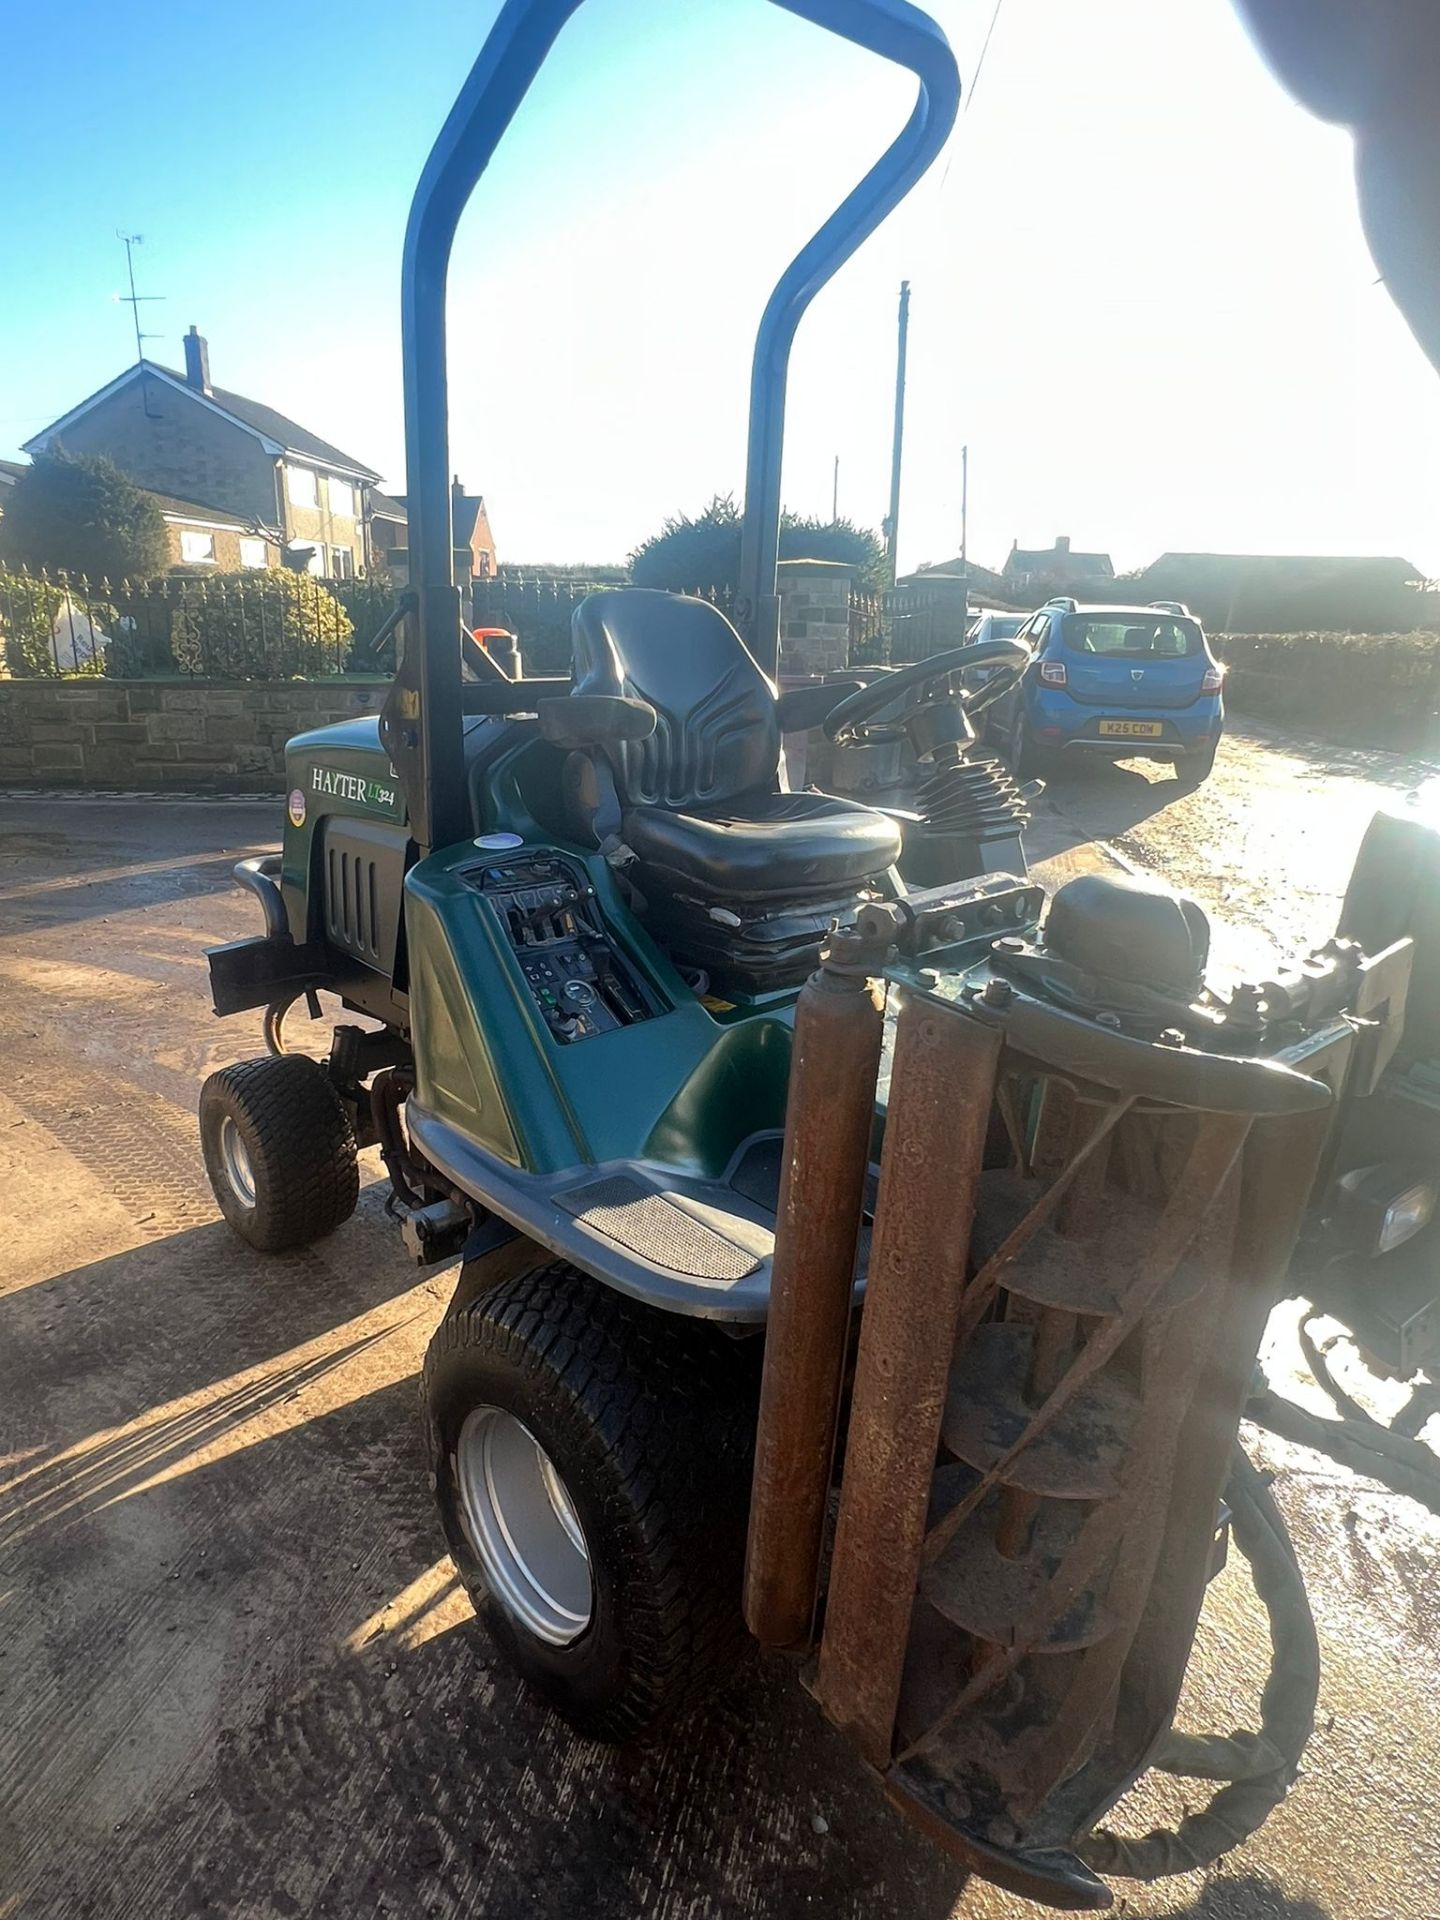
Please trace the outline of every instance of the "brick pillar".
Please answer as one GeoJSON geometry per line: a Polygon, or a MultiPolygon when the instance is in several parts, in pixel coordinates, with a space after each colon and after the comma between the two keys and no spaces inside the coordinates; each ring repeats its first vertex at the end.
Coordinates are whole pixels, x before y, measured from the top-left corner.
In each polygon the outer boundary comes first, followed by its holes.
{"type": "Polygon", "coordinates": [[[798,559],[780,561],[778,572],[780,603],[780,670],[786,674],[820,674],[846,669],[849,659],[849,605],[853,568],[846,562],[798,559]]]}

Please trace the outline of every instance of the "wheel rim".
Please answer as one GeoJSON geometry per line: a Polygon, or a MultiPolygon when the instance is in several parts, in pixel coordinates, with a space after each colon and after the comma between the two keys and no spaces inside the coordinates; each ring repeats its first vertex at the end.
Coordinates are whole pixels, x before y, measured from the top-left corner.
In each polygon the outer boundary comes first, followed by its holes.
{"type": "Polygon", "coordinates": [[[256,1203],[255,1179],[250,1154],[233,1116],[227,1115],[222,1119],[219,1137],[220,1156],[226,1179],[237,1198],[247,1207],[253,1208],[256,1203]]]}
{"type": "Polygon", "coordinates": [[[593,1589],[588,1548],[574,1504],[551,1460],[521,1421],[500,1408],[485,1406],[473,1409],[463,1422],[455,1449],[455,1468],[466,1532],[482,1566],[490,1592],[503,1609],[539,1639],[559,1647],[575,1641],[589,1624],[593,1609],[593,1589]]]}

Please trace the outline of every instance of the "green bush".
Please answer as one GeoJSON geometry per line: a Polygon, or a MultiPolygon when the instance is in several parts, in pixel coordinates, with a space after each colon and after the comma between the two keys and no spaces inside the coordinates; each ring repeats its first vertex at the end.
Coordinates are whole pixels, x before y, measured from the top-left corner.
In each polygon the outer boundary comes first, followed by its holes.
{"type": "MultiPolygon", "coordinates": [[[[208,678],[265,679],[307,678],[345,672],[354,628],[350,616],[325,586],[309,575],[285,571],[247,571],[167,581],[171,670],[208,678]]],[[[137,670],[164,671],[163,662],[137,670]]]]}
{"type": "MultiPolygon", "coordinates": [[[[742,515],[731,495],[716,495],[697,517],[681,513],[668,517],[660,531],[636,548],[629,561],[634,584],[673,591],[731,591],[738,585],[742,515]]],[[[886,584],[886,553],[881,535],[843,518],[832,522],[785,513],[780,517],[779,558],[841,561],[853,567],[856,584],[879,588],[886,584]]]]}
{"type": "Polygon", "coordinates": [[[95,677],[108,670],[105,650],[94,645],[94,630],[113,636],[117,611],[108,601],[29,574],[0,572],[0,636],[5,664],[11,674],[23,677],[95,677]],[[67,605],[74,611],[73,625],[60,618],[67,605]]]}
{"type": "Polygon", "coordinates": [[[33,570],[48,569],[101,580],[156,573],[165,566],[167,543],[164,521],[154,499],[105,457],[70,453],[58,446],[38,454],[13,487],[0,533],[0,551],[15,565],[33,570]]]}
{"type": "Polygon", "coordinates": [[[1433,742],[1440,683],[1440,634],[1423,631],[1377,635],[1324,632],[1212,636],[1212,644],[1226,661],[1226,699],[1231,708],[1346,742],[1406,751],[1433,742]]]}

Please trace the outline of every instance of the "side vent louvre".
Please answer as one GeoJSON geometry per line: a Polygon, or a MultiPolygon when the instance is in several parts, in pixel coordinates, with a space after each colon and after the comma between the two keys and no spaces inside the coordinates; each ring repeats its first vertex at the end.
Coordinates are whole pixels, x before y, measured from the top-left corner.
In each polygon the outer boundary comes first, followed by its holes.
{"type": "Polygon", "coordinates": [[[325,935],[329,945],[380,971],[388,971],[393,963],[404,868],[405,835],[403,829],[383,828],[365,823],[331,819],[326,825],[323,859],[325,935]]]}
{"type": "Polygon", "coordinates": [[[333,845],[327,849],[328,861],[326,900],[328,935],[333,942],[366,961],[378,962],[381,958],[377,907],[378,885],[375,859],[363,852],[333,845]]]}

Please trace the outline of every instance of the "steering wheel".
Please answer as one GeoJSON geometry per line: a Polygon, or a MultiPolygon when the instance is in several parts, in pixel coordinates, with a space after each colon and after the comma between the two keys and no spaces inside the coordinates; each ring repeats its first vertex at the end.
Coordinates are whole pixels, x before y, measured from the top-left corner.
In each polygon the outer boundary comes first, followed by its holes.
{"type": "Polygon", "coordinates": [[[895,705],[898,698],[943,679],[991,664],[997,669],[981,687],[959,692],[960,705],[971,716],[981,712],[1018,683],[1032,659],[1029,647],[1017,640],[1000,639],[952,649],[881,676],[835,705],[823,723],[826,736],[834,744],[880,744],[905,738],[907,714],[927,702],[912,698],[895,718],[877,723],[871,718],[895,705]]]}

